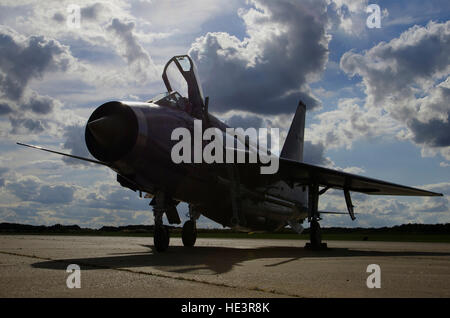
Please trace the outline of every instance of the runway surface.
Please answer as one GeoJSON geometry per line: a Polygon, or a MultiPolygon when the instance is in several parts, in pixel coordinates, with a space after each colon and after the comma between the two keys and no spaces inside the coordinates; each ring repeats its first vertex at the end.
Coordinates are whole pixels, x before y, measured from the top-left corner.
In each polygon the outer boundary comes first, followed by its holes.
{"type": "Polygon", "coordinates": [[[214,297],[450,297],[450,244],[442,243],[353,242],[345,241],[328,241],[329,251],[312,251],[303,249],[305,241],[245,239],[198,239],[195,248],[184,248],[179,238],[171,238],[171,246],[167,252],[160,254],[153,250],[153,238],[116,237],[54,236],[0,236],[0,297],[214,297]],[[66,285],[67,274],[66,269],[69,264],[78,264],[81,269],[81,289],[69,289],[66,285]],[[381,289],[370,289],[365,285],[369,275],[366,271],[369,264],[379,264],[381,271],[381,289]]]}

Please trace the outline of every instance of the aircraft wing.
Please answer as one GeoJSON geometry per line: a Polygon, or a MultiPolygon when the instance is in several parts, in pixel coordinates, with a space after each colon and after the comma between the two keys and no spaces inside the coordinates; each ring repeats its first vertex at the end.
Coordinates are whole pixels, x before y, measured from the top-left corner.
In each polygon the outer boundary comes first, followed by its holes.
{"type": "Polygon", "coordinates": [[[388,195],[411,196],[443,196],[442,194],[388,182],[348,173],[340,171],[312,165],[283,158],[280,158],[279,165],[278,178],[295,183],[308,184],[317,184],[320,186],[339,189],[346,189],[350,191],[363,193],[371,195],[388,195]]]}

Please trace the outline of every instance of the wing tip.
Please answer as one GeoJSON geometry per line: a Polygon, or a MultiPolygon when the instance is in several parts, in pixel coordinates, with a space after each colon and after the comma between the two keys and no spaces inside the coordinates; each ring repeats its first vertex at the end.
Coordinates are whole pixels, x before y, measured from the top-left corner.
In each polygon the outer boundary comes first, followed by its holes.
{"type": "Polygon", "coordinates": [[[428,196],[441,197],[445,196],[441,193],[434,192],[428,191],[428,196]]]}

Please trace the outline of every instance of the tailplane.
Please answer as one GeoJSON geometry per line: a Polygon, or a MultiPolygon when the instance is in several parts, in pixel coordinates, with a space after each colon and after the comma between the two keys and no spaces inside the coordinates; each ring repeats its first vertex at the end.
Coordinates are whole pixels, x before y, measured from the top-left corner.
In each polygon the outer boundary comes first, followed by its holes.
{"type": "Polygon", "coordinates": [[[306,105],[301,101],[300,101],[293,119],[281,153],[280,157],[293,160],[303,162],[303,156],[304,134],[305,125],[306,105]]]}

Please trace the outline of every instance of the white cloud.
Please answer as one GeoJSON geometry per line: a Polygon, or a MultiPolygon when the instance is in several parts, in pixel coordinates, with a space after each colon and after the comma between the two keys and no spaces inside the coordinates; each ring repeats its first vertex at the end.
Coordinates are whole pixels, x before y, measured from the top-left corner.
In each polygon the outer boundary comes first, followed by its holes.
{"type": "Polygon", "coordinates": [[[349,149],[356,140],[371,138],[382,135],[387,137],[392,136],[399,132],[401,126],[387,114],[380,109],[361,106],[362,102],[359,98],[343,98],[338,101],[337,109],[323,112],[315,116],[319,123],[311,124],[306,133],[316,143],[323,143],[329,148],[338,148],[345,147],[349,149]]]}
{"type": "Polygon", "coordinates": [[[336,13],[336,18],[334,22],[336,25],[346,33],[353,36],[357,36],[361,35],[366,28],[366,9],[368,5],[368,0],[330,0],[330,5],[336,13]]]}
{"type": "Polygon", "coordinates": [[[234,36],[223,32],[208,33],[198,39],[193,43],[189,53],[197,64],[205,93],[211,97],[211,110],[221,113],[231,109],[248,111],[260,114],[269,114],[291,113],[301,98],[310,109],[319,106],[320,102],[314,97],[308,84],[317,80],[324,69],[328,58],[328,43],[330,38],[326,31],[327,25],[326,3],[322,1],[271,1],[259,0],[251,2],[254,7],[238,11],[246,27],[247,36],[241,40],[234,36]]]}
{"type": "Polygon", "coordinates": [[[350,76],[361,75],[366,95],[363,106],[358,106],[357,101],[341,100],[338,109],[318,115],[321,124],[312,127],[321,139],[326,140],[326,144],[350,147],[353,140],[361,136],[374,135],[390,135],[395,134],[399,137],[411,140],[425,149],[439,152],[449,161],[450,125],[449,121],[450,109],[449,99],[450,95],[450,54],[450,21],[443,23],[430,22],[426,27],[414,26],[389,42],[383,42],[362,53],[350,51],[342,56],[340,66],[350,76]]]}
{"type": "Polygon", "coordinates": [[[127,62],[133,73],[136,77],[136,81],[147,82],[149,78],[154,80],[159,78],[159,73],[147,51],[138,43],[136,36],[132,33],[136,25],[132,22],[123,22],[115,18],[107,28],[107,30],[113,34],[113,40],[117,47],[119,53],[127,62]]]}
{"type": "MultiPolygon", "coordinates": [[[[24,36],[7,27],[0,25],[0,116],[9,117],[10,133],[14,134],[41,133],[45,130],[49,130],[50,125],[57,126],[56,122],[52,117],[61,106],[61,102],[49,96],[42,96],[29,87],[31,81],[40,79],[49,72],[66,72],[73,68],[76,60],[71,54],[69,48],[52,39],[42,36],[24,36]]],[[[6,134],[6,130],[3,130],[2,134],[6,134]]]]}

